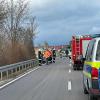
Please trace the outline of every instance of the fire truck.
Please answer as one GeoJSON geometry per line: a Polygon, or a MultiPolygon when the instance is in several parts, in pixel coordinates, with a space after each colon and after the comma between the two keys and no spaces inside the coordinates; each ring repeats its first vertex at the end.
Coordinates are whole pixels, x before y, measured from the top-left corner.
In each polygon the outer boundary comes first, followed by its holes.
{"type": "Polygon", "coordinates": [[[83,67],[83,62],[82,58],[85,58],[85,55],[89,41],[93,38],[89,35],[75,35],[77,36],[72,36],[71,48],[72,50],[72,58],[71,56],[72,60],[73,68],[75,70],[82,69],[83,67]]]}

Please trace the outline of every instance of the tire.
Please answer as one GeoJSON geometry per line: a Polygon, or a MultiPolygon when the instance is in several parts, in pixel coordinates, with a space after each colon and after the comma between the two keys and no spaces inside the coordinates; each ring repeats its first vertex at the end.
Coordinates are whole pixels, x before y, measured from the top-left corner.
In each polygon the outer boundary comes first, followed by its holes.
{"type": "Polygon", "coordinates": [[[73,69],[76,70],[75,66],[73,69]]]}
{"type": "Polygon", "coordinates": [[[80,70],[83,70],[83,67],[80,67],[80,70]]]}
{"type": "Polygon", "coordinates": [[[39,66],[42,66],[40,63],[39,66]]]}
{"type": "Polygon", "coordinates": [[[76,69],[76,65],[74,63],[73,68],[75,71],[76,69]]]}
{"type": "Polygon", "coordinates": [[[98,100],[98,98],[94,96],[89,94],[89,100],[98,100]]]}
{"type": "Polygon", "coordinates": [[[85,86],[83,86],[84,92],[84,94],[88,94],[88,92],[85,86]]]}
{"type": "Polygon", "coordinates": [[[83,77],[83,90],[84,94],[89,94],[87,89],[86,88],[84,81],[84,75],[83,77]]]}

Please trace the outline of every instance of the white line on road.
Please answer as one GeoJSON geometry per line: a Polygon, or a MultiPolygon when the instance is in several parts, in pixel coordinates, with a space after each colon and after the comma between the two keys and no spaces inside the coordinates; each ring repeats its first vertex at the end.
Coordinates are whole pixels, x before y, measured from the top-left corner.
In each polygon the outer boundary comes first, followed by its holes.
{"type": "Polygon", "coordinates": [[[69,65],[71,68],[71,63],[69,65]]]}
{"type": "Polygon", "coordinates": [[[68,81],[68,91],[71,91],[72,90],[72,86],[71,81],[68,81]]]}
{"type": "Polygon", "coordinates": [[[69,75],[71,73],[71,69],[69,69],[69,75]]]}
{"type": "Polygon", "coordinates": [[[38,67],[28,72],[17,78],[7,83],[2,86],[0,86],[0,89],[2,89],[11,84],[20,79],[34,71],[40,68],[41,67],[38,67]]]}

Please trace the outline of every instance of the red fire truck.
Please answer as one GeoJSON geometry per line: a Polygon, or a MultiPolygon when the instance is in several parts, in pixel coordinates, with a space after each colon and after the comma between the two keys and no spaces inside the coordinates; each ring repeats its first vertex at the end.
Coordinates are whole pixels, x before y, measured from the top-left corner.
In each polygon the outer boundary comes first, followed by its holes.
{"type": "Polygon", "coordinates": [[[92,39],[91,36],[87,35],[75,35],[77,36],[72,36],[72,41],[71,45],[72,51],[72,57],[73,69],[75,70],[84,68],[83,67],[83,63],[82,58],[85,58],[85,55],[89,41],[92,39]]]}

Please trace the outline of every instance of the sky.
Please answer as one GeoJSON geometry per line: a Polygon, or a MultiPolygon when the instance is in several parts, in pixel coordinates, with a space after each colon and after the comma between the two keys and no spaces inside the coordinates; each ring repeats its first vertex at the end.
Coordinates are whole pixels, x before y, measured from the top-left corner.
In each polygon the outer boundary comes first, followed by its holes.
{"type": "Polygon", "coordinates": [[[91,34],[100,33],[100,0],[32,0],[31,3],[31,5],[32,15],[36,16],[36,20],[38,24],[38,28],[37,30],[38,34],[36,35],[35,44],[35,45],[42,44],[46,41],[50,44],[48,45],[57,45],[64,44],[68,43],[71,39],[72,35],[85,34],[91,34]]]}

